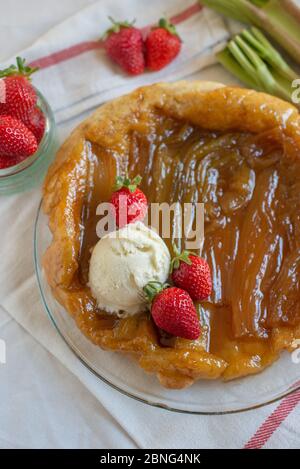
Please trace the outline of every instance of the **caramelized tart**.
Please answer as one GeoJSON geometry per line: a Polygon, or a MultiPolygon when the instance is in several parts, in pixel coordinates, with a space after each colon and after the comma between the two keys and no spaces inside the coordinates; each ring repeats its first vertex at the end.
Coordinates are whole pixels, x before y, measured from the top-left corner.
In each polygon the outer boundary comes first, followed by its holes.
{"type": "MultiPolygon", "coordinates": [[[[173,84],[159,84],[146,87],[104,105],[74,131],[59,151],[45,181],[43,209],[48,216],[53,239],[44,257],[44,268],[54,296],[73,317],[81,331],[94,343],[105,349],[129,353],[145,371],[155,373],[163,386],[178,389],[188,386],[198,379],[232,379],[257,373],[273,363],[284,349],[292,350],[293,341],[300,338],[300,119],[297,109],[283,101],[261,93],[204,82],[181,82],[173,84]],[[207,301],[197,306],[202,326],[200,340],[190,341],[167,336],[156,328],[149,314],[142,313],[126,319],[120,319],[99,310],[88,286],[88,274],[91,249],[97,241],[96,228],[98,218],[95,212],[98,204],[109,200],[116,176],[127,171],[130,176],[143,175],[142,189],[150,202],[168,203],[203,202],[205,206],[205,241],[201,255],[210,263],[213,280],[213,293],[207,301]]],[[[172,250],[172,239],[166,241],[172,250]]]]}

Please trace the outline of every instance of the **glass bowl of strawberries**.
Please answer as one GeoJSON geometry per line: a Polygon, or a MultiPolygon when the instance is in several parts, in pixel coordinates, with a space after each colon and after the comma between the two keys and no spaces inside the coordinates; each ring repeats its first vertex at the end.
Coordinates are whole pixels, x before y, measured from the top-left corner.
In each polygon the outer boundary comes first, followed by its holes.
{"type": "Polygon", "coordinates": [[[45,98],[31,83],[30,77],[37,69],[31,68],[25,64],[25,60],[17,57],[17,66],[13,65],[4,70],[0,71],[0,195],[7,195],[28,190],[39,183],[42,179],[54,155],[56,146],[56,129],[54,117],[51,109],[45,98]]]}

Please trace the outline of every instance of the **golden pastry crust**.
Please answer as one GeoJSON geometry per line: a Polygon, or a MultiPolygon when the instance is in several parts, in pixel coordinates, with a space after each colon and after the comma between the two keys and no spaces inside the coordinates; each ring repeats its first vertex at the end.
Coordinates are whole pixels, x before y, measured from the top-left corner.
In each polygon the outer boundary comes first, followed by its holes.
{"type": "MultiPolygon", "coordinates": [[[[83,209],[92,187],[95,170],[100,172],[103,183],[99,190],[99,202],[108,200],[116,174],[124,170],[130,150],[132,133],[138,130],[150,132],[155,125],[151,114],[159,111],[166,115],[212,131],[238,131],[256,133],[264,132],[276,127],[285,137],[286,144],[295,149],[300,148],[300,121],[298,111],[292,106],[276,98],[249,90],[230,87],[208,82],[180,82],[171,84],[158,84],[138,89],[130,94],[103,105],[74,131],[60,149],[53,164],[49,170],[44,186],[43,208],[49,219],[49,226],[54,238],[44,257],[44,267],[48,281],[56,298],[75,319],[79,328],[96,344],[106,349],[128,352],[135,355],[145,370],[156,374],[163,385],[172,388],[182,388],[190,385],[199,378],[214,379],[226,374],[227,361],[207,352],[204,339],[191,343],[178,338],[173,348],[162,348],[159,344],[156,331],[150,319],[144,314],[138,315],[124,323],[100,316],[88,287],[81,284],[78,279],[79,262],[82,240],[82,223],[83,209]],[[102,155],[100,163],[95,161],[95,154],[102,155]]],[[[279,354],[275,343],[272,360],[279,354]]],[[[234,369],[227,378],[234,378],[234,369]]]]}

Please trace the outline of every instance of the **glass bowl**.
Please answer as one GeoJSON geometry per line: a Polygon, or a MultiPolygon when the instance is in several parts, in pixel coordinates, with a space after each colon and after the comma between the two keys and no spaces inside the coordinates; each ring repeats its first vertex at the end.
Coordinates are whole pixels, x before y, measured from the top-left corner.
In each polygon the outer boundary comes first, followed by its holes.
{"type": "Polygon", "coordinates": [[[120,353],[104,351],[90,342],[80,331],[72,318],[54,298],[45,277],[42,266],[42,257],[51,241],[51,234],[48,228],[47,218],[43,213],[40,205],[35,223],[34,246],[35,268],[43,304],[52,322],[65,342],[82,363],[102,381],[129,397],[149,405],[165,409],[170,411],[190,414],[215,415],[241,412],[257,408],[274,402],[299,389],[300,371],[300,364],[293,363],[290,353],[283,353],[280,359],[260,374],[251,376],[225,383],[221,381],[198,381],[188,389],[177,391],[162,388],[155,376],[147,374],[132,360],[120,353]]]}
{"type": "Polygon", "coordinates": [[[36,91],[38,98],[37,104],[44,114],[46,120],[45,133],[39,145],[37,152],[16,165],[4,169],[0,169],[0,195],[8,195],[28,190],[41,182],[46,172],[49,165],[54,157],[57,145],[56,136],[56,126],[52,110],[48,103],[41,93],[36,88],[36,91]]]}

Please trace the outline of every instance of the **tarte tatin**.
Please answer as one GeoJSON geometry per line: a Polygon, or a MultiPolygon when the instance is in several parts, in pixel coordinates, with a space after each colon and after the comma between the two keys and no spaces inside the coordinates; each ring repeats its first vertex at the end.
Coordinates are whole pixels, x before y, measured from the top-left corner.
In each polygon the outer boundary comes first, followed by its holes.
{"type": "MultiPolygon", "coordinates": [[[[60,149],[45,181],[43,208],[49,219],[53,240],[44,257],[43,265],[54,296],[72,316],[80,329],[91,341],[104,349],[129,353],[145,371],[155,373],[163,386],[178,389],[186,387],[200,379],[233,379],[260,372],[275,361],[283,349],[292,350],[293,341],[300,338],[300,118],[297,110],[291,105],[268,95],[249,90],[198,81],[154,85],[138,89],[130,94],[105,104],[75,130],[60,149]],[[213,279],[213,294],[201,307],[202,337],[196,341],[165,337],[155,326],[149,314],[143,313],[124,319],[99,311],[87,283],[91,249],[98,240],[96,233],[96,208],[100,202],[109,201],[116,176],[124,173],[127,169],[130,176],[143,175],[142,189],[150,202],[205,202],[205,241],[202,254],[209,262],[213,279]]],[[[172,240],[165,240],[171,250],[172,240]]]]}

